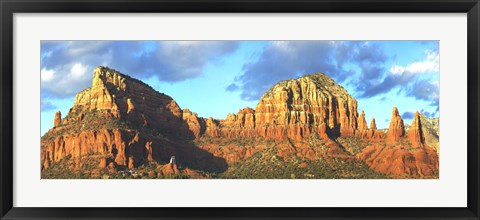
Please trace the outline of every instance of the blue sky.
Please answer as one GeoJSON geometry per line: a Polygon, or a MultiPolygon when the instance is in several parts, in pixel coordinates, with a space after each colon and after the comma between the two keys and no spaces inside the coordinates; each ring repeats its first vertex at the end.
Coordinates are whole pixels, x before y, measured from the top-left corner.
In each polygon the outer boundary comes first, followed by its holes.
{"type": "Polygon", "coordinates": [[[368,124],[373,116],[379,128],[388,128],[392,107],[397,106],[406,123],[410,123],[415,111],[423,112],[430,117],[439,117],[439,41],[433,41],[41,41],[41,133],[43,134],[53,126],[53,119],[55,112],[60,110],[64,117],[72,105],[76,93],[90,86],[94,68],[99,65],[108,66],[145,82],[157,90],[169,95],[177,101],[181,108],[188,108],[203,117],[225,118],[228,113],[236,113],[240,109],[248,106],[254,108],[262,94],[279,81],[317,72],[322,72],[328,75],[349,91],[358,101],[359,111],[365,110],[368,124]]]}

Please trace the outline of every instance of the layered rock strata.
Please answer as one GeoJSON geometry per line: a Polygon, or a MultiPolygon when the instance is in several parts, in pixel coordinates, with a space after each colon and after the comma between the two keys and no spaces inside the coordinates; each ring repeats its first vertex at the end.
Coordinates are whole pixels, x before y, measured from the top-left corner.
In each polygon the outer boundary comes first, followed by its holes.
{"type": "Polygon", "coordinates": [[[404,137],[405,133],[403,120],[399,114],[396,106],[392,112],[392,117],[386,137],[386,144],[379,143],[375,143],[363,150],[359,156],[360,159],[364,161],[373,169],[386,174],[391,174],[402,177],[409,176],[431,177],[438,175],[439,162],[438,155],[433,148],[426,145],[421,126],[421,122],[418,111],[416,113],[408,134],[408,138],[404,137]]]}
{"type": "MultiPolygon", "coordinates": [[[[97,67],[94,72],[92,86],[77,94],[73,106],[63,120],[59,111],[55,114],[54,127],[42,137],[41,159],[43,169],[48,169],[52,164],[69,156],[73,157],[76,169],[81,169],[83,158],[93,155],[102,155],[98,167],[114,169],[123,167],[133,169],[142,164],[156,162],[166,164],[173,155],[178,159],[178,163],[192,168],[211,171],[223,171],[229,164],[237,162],[271,146],[263,144],[264,140],[273,140],[282,143],[276,145],[278,156],[285,158],[294,153],[310,160],[317,160],[323,158],[306,143],[306,139],[319,137],[327,149],[327,157],[363,161],[371,168],[385,174],[427,177],[438,175],[438,154],[426,143],[422,125],[423,121],[418,112],[406,136],[405,126],[397,108],[393,109],[389,130],[385,133],[378,130],[373,117],[369,127],[363,110],[359,116],[357,109],[357,102],[344,88],[322,73],[313,74],[296,79],[279,82],[263,95],[254,109],[246,108],[240,110],[235,114],[230,114],[224,119],[203,118],[188,109],[183,109],[170,97],[157,91],[140,81],[105,67],[97,67]],[[358,155],[350,155],[335,140],[342,137],[357,138],[368,144],[358,155]],[[234,142],[220,146],[217,140],[250,140],[248,145],[234,142]],[[201,147],[191,141],[203,140],[201,147]]],[[[164,166],[158,169],[158,173],[177,174],[179,169],[176,164],[164,166]]]]}

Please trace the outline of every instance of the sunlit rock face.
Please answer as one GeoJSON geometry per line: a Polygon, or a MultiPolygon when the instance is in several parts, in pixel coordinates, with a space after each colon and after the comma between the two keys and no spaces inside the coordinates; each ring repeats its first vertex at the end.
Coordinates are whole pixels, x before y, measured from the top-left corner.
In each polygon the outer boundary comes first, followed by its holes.
{"type": "Polygon", "coordinates": [[[329,77],[321,73],[317,73],[296,79],[279,82],[263,95],[256,106],[255,110],[248,108],[242,109],[236,114],[229,114],[225,120],[220,120],[206,119],[205,135],[210,136],[220,136],[228,138],[243,137],[251,138],[256,136],[271,139],[284,139],[288,138],[296,140],[300,140],[314,133],[318,134],[321,138],[334,138],[341,135],[348,136],[353,136],[358,133],[357,124],[358,113],[357,112],[357,101],[351,96],[347,92],[344,88],[337,84],[329,77]]]}
{"type": "Polygon", "coordinates": [[[259,135],[268,138],[282,138],[286,137],[298,140],[313,133],[317,133],[322,137],[329,137],[333,138],[340,135],[355,135],[357,128],[357,102],[354,98],[350,96],[344,88],[337,84],[330,78],[321,73],[306,76],[293,80],[283,81],[277,84],[264,94],[260,100],[255,112],[255,121],[256,129],[259,135]]]}
{"type": "Polygon", "coordinates": [[[150,161],[167,162],[172,155],[182,154],[182,159],[193,166],[204,167],[215,170],[225,166],[210,154],[187,143],[180,142],[180,140],[192,140],[199,134],[191,131],[195,128],[190,129],[189,124],[184,122],[184,112],[172,98],[157,91],[140,81],[105,67],[99,67],[94,70],[92,82],[92,86],[77,94],[73,106],[69,111],[66,117],[62,120],[59,112],[56,116],[54,128],[50,129],[42,138],[41,158],[44,169],[68,156],[78,163],[80,168],[82,164],[81,160],[92,155],[102,155],[108,163],[113,163],[111,167],[124,166],[134,168],[138,165],[150,161]],[[208,165],[208,159],[214,162],[208,165]]]}
{"type": "Polygon", "coordinates": [[[392,115],[389,128],[387,134],[387,139],[392,142],[396,142],[397,141],[402,137],[404,136],[405,132],[405,130],[403,120],[400,115],[398,110],[395,106],[392,111],[392,115]]]}
{"type": "Polygon", "coordinates": [[[167,131],[178,130],[183,124],[182,111],[176,102],[170,97],[157,91],[140,81],[122,74],[117,71],[104,67],[97,67],[94,71],[91,87],[77,94],[72,108],[69,113],[81,117],[81,113],[87,111],[101,111],[112,117],[119,118],[124,118],[128,121],[133,122],[141,126],[147,127],[161,131],[167,131]]]}
{"type": "Polygon", "coordinates": [[[358,157],[366,162],[371,168],[386,174],[391,174],[399,176],[407,176],[428,177],[438,175],[439,163],[438,155],[435,149],[425,144],[425,138],[423,135],[421,119],[417,110],[406,138],[405,135],[405,129],[402,118],[399,114],[398,109],[395,107],[392,112],[392,117],[389,129],[387,133],[385,142],[378,142],[366,147],[358,157]]]}
{"type": "Polygon", "coordinates": [[[331,163],[342,161],[360,163],[377,172],[395,177],[427,177],[438,176],[438,122],[428,120],[417,112],[411,126],[407,130],[397,108],[393,108],[390,126],[386,132],[378,130],[373,117],[368,127],[364,110],[358,115],[357,102],[345,89],[323,73],[318,73],[277,83],[262,96],[254,109],[248,107],[227,115],[225,119],[204,118],[187,108],[183,109],[169,96],[159,92],[142,82],[107,67],[99,67],[94,70],[91,87],[77,93],[72,107],[63,119],[59,111],[55,114],[53,127],[41,139],[41,159],[42,169],[51,169],[52,165],[68,159],[73,170],[85,170],[90,159],[97,158],[94,168],[114,173],[119,169],[135,169],[150,164],[158,164],[147,175],[151,177],[160,177],[172,175],[185,175],[199,178],[206,172],[223,172],[233,164],[240,164],[249,158],[269,152],[275,156],[268,158],[268,164],[279,158],[283,161],[305,160],[299,167],[308,169],[308,162],[324,161],[331,163]],[[437,143],[436,148],[429,143],[437,143]],[[340,143],[340,139],[349,141],[340,143]]]}

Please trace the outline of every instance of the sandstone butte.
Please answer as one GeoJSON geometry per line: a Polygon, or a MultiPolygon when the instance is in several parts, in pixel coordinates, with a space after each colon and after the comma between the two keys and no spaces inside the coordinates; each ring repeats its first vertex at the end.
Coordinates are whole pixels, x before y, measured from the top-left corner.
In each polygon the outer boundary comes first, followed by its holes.
{"type": "Polygon", "coordinates": [[[407,135],[401,116],[397,108],[393,109],[390,125],[386,133],[377,130],[374,118],[368,128],[364,110],[358,115],[357,102],[344,88],[322,73],[318,73],[291,80],[281,81],[275,85],[261,97],[255,109],[249,108],[242,109],[236,114],[230,114],[224,119],[203,118],[188,109],[182,109],[170,96],[156,91],[146,84],[112,69],[100,66],[94,70],[92,86],[78,93],[72,107],[62,120],[60,111],[55,115],[54,126],[42,137],[41,146],[42,169],[47,169],[53,164],[68,156],[74,163],[76,169],[81,169],[83,160],[90,155],[100,155],[102,158],[98,167],[103,168],[107,166],[113,169],[121,167],[134,168],[142,164],[154,161],[164,165],[158,167],[158,173],[174,173],[181,172],[198,174],[192,170],[223,172],[231,163],[238,162],[256,153],[271,147],[258,140],[288,140],[287,144],[280,144],[275,146],[280,157],[287,157],[292,154],[302,155],[310,160],[320,159],[318,155],[304,141],[309,137],[318,137],[328,148],[327,157],[363,161],[373,170],[396,177],[432,177],[438,174],[438,153],[431,147],[426,144],[423,134],[421,117],[417,113],[407,135]],[[336,140],[341,137],[352,137],[359,138],[369,144],[360,153],[353,155],[345,150],[336,140]],[[184,171],[167,164],[171,156],[176,156],[178,163],[188,167],[184,171]],[[257,144],[246,146],[227,141],[240,138],[247,139],[257,144]],[[227,144],[220,146],[217,140],[224,140],[227,144]],[[203,140],[201,145],[194,144],[194,140],[203,140]]]}

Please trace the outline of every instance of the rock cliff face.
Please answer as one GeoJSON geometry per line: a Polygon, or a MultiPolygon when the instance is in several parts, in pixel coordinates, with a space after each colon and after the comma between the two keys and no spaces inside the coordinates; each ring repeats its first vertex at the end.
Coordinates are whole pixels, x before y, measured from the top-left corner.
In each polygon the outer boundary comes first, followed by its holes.
{"type": "Polygon", "coordinates": [[[287,137],[291,139],[299,140],[313,133],[317,133],[322,137],[329,137],[333,138],[342,135],[355,135],[357,128],[357,102],[354,98],[350,96],[344,88],[337,84],[329,77],[321,73],[317,73],[296,79],[281,82],[277,84],[262,96],[256,108],[255,115],[255,124],[257,133],[261,136],[267,138],[282,138],[287,137]]]}
{"type": "Polygon", "coordinates": [[[377,129],[376,123],[374,118],[373,117],[370,124],[370,128],[372,131],[376,131],[377,129]]]}
{"type": "Polygon", "coordinates": [[[251,138],[255,137],[255,110],[249,108],[245,108],[240,110],[237,114],[229,114],[225,120],[220,122],[220,125],[223,127],[222,132],[225,136],[230,138],[243,137],[251,138]]]}
{"type": "MultiPolygon", "coordinates": [[[[361,132],[367,131],[368,130],[367,123],[365,118],[365,114],[363,110],[362,111],[360,115],[360,118],[358,120],[358,130],[361,132]]],[[[374,121],[372,121],[375,127],[376,130],[376,126],[374,122],[374,121]]]]}
{"type": "Polygon", "coordinates": [[[217,157],[184,141],[195,138],[195,128],[189,129],[191,124],[185,123],[184,118],[188,118],[172,98],[164,94],[157,92],[147,85],[114,70],[103,67],[99,67],[95,69],[91,87],[77,94],[73,106],[63,120],[59,120],[60,114],[55,119],[56,126],[46,133],[42,138],[41,158],[44,169],[49,167],[51,163],[60,161],[67,156],[71,156],[80,163],[81,159],[93,155],[100,155],[110,162],[114,162],[114,166],[135,167],[148,161],[167,162],[171,156],[180,154],[183,161],[193,167],[215,170],[221,170],[225,168],[226,164],[223,159],[217,157]]]}
{"type": "Polygon", "coordinates": [[[149,86],[140,81],[118,72],[114,70],[103,67],[99,67],[95,69],[91,87],[77,94],[72,109],[68,112],[67,120],[76,120],[78,124],[81,124],[85,114],[89,112],[102,112],[107,117],[119,119],[133,123],[133,126],[149,128],[168,135],[183,134],[180,129],[183,125],[183,112],[174,100],[170,97],[156,91],[149,86]]]}
{"type": "Polygon", "coordinates": [[[405,130],[403,120],[400,115],[398,110],[395,106],[392,112],[392,116],[387,134],[387,139],[392,142],[394,143],[398,141],[400,138],[404,136],[405,132],[405,130]]]}
{"type": "MultiPolygon", "coordinates": [[[[424,114],[420,113],[419,116],[421,123],[421,128],[423,135],[425,139],[425,144],[430,147],[434,149],[438,154],[439,152],[439,118],[429,118],[424,114]]],[[[405,125],[406,129],[409,133],[411,126],[405,125]]]]}
{"type": "Polygon", "coordinates": [[[408,133],[408,137],[403,138],[405,133],[403,121],[398,112],[398,108],[393,108],[392,119],[387,135],[386,145],[382,145],[377,143],[365,148],[359,156],[363,160],[372,168],[382,173],[400,176],[404,175],[411,176],[429,177],[438,175],[439,162],[438,155],[434,149],[425,144],[425,139],[423,135],[421,119],[417,111],[408,133]]]}
{"type": "Polygon", "coordinates": [[[425,144],[433,148],[439,154],[440,152],[439,135],[439,118],[429,118],[424,114],[420,114],[420,120],[422,124],[422,132],[425,138],[425,144]]]}
{"type": "Polygon", "coordinates": [[[183,120],[187,123],[188,129],[189,130],[191,131],[194,138],[198,138],[203,134],[205,133],[205,127],[206,127],[205,123],[206,123],[204,119],[203,118],[199,118],[197,114],[196,113],[192,113],[189,109],[184,109],[183,112],[182,116],[183,120]]]}
{"type": "Polygon", "coordinates": [[[425,140],[422,129],[422,124],[420,118],[418,110],[415,114],[412,124],[408,132],[408,136],[411,143],[412,143],[413,147],[417,148],[422,146],[425,144],[425,140]]]}
{"type": "Polygon", "coordinates": [[[157,91],[140,81],[105,67],[97,67],[93,75],[92,86],[77,94],[73,106],[63,120],[59,111],[55,116],[54,127],[42,137],[41,158],[43,169],[48,169],[54,164],[66,159],[73,161],[74,170],[83,169],[88,158],[100,157],[95,167],[113,172],[117,169],[134,169],[143,165],[157,163],[156,171],[149,171],[147,176],[177,175],[184,174],[198,177],[204,175],[192,169],[208,172],[222,172],[234,163],[239,163],[252,156],[267,151],[276,153],[276,157],[288,161],[293,157],[311,161],[325,160],[330,161],[342,160],[351,163],[361,163],[378,172],[396,177],[406,175],[412,177],[438,177],[438,155],[425,140],[423,124],[424,119],[417,113],[406,138],[404,124],[397,108],[393,109],[391,122],[387,133],[377,130],[374,118],[368,127],[363,110],[359,116],[357,109],[357,101],[343,88],[326,75],[319,73],[277,83],[261,97],[255,109],[245,108],[223,119],[203,118],[188,109],[183,109],[170,97],[157,91]],[[360,141],[361,145],[343,146],[336,139],[347,138],[360,141]],[[178,164],[167,164],[172,156],[176,158],[178,164]]]}
{"type": "Polygon", "coordinates": [[[362,136],[363,139],[382,140],[385,136],[386,135],[382,132],[377,130],[377,128],[376,123],[374,118],[372,118],[370,125],[370,129],[367,130],[362,136]]]}
{"type": "Polygon", "coordinates": [[[61,124],[61,112],[59,111],[57,112],[56,113],[54,117],[54,127],[56,127],[61,124]]]}
{"type": "Polygon", "coordinates": [[[359,156],[370,167],[382,173],[395,175],[396,176],[405,178],[412,177],[430,177],[438,175],[438,171],[439,165],[438,160],[438,156],[433,149],[427,147],[421,148],[423,149],[411,150],[407,149],[403,143],[395,146],[390,146],[372,145],[365,148],[359,156]]]}
{"type": "MultiPolygon", "coordinates": [[[[193,119],[190,112],[184,113],[184,117],[197,136],[207,136],[231,138],[244,137],[248,138],[261,137],[268,139],[287,139],[300,140],[314,133],[325,139],[332,139],[341,135],[346,136],[360,135],[357,125],[357,102],[344,88],[337,84],[329,77],[321,73],[317,73],[296,79],[280,82],[263,95],[255,109],[247,108],[241,110],[236,114],[229,114],[225,120],[194,118],[193,119]]],[[[366,130],[366,122],[364,122],[365,128],[359,128],[366,130]]]]}

